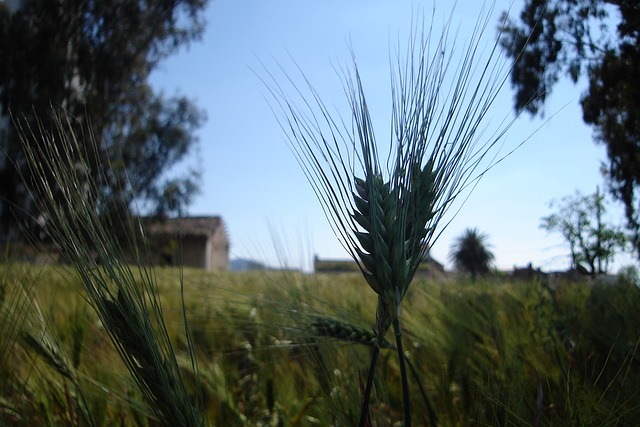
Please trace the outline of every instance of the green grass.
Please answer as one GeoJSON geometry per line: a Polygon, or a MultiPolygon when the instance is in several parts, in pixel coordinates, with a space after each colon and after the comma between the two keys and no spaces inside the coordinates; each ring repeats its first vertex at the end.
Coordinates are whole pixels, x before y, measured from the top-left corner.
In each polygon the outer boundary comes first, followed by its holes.
{"type": "MultiPolygon", "coordinates": [[[[537,283],[512,282],[503,278],[489,278],[475,283],[448,279],[439,283],[416,280],[404,307],[405,355],[418,374],[410,377],[413,419],[417,425],[429,425],[433,413],[441,425],[632,425],[640,414],[638,343],[640,331],[640,289],[631,285],[601,286],[565,282],[552,289],[537,283]]],[[[168,334],[189,393],[202,402],[209,425],[351,425],[357,423],[370,349],[362,336],[372,334],[370,310],[376,295],[362,291],[369,285],[357,274],[307,276],[293,273],[206,273],[199,270],[159,268],[154,270],[168,334]],[[181,279],[185,290],[184,302],[199,370],[194,372],[185,338],[180,290],[181,279]]],[[[155,412],[150,411],[94,310],[87,303],[80,280],[65,266],[34,267],[16,264],[2,268],[2,312],[7,325],[18,322],[11,351],[3,353],[0,392],[0,425],[157,425],[155,412]],[[5,297],[26,286],[32,286],[34,297],[15,314],[18,299],[5,297]],[[41,348],[23,337],[28,330],[41,348]]],[[[400,371],[392,350],[382,349],[371,402],[372,425],[390,425],[402,416],[400,371]]]]}

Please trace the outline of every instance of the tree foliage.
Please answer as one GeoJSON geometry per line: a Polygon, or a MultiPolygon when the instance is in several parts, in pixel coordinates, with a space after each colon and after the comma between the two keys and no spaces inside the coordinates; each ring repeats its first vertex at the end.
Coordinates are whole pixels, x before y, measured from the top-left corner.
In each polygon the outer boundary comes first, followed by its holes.
{"type": "Polygon", "coordinates": [[[546,231],[560,233],[570,246],[571,262],[572,268],[583,270],[592,275],[606,273],[617,251],[624,249],[626,242],[626,236],[619,227],[606,223],[604,217],[606,213],[604,198],[597,190],[593,195],[583,195],[577,191],[573,196],[567,196],[555,203],[551,203],[551,207],[557,206],[557,212],[542,218],[540,227],[546,231]]]}
{"type": "Polygon", "coordinates": [[[501,30],[505,36],[502,40],[502,47],[517,61],[511,75],[511,81],[515,91],[515,105],[517,109],[524,108],[533,114],[542,113],[545,101],[558,81],[567,76],[575,83],[584,74],[588,79],[588,88],[581,98],[584,121],[592,127],[597,141],[607,146],[608,164],[604,168],[611,192],[625,206],[628,226],[632,233],[632,244],[640,258],[640,201],[637,192],[640,187],[640,78],[640,3],[636,0],[526,0],[520,15],[519,24],[510,19],[501,30]]]}
{"type": "Polygon", "coordinates": [[[453,243],[450,250],[449,258],[457,270],[471,274],[473,281],[480,275],[488,273],[494,260],[494,254],[489,250],[489,246],[487,242],[488,236],[475,228],[468,228],[453,243]]]}
{"type": "Polygon", "coordinates": [[[640,70],[640,38],[633,44],[622,45],[619,55],[609,52],[604,55],[600,64],[591,69],[589,91],[582,99],[583,119],[594,127],[596,139],[606,146],[609,163],[604,168],[612,194],[624,204],[628,226],[633,232],[632,243],[640,259],[640,200],[637,195],[640,188],[640,86],[639,82],[640,70]]]}
{"type": "MultiPolygon", "coordinates": [[[[204,28],[202,13],[208,0],[24,0],[17,10],[10,11],[5,3],[0,3],[0,92],[0,113],[12,115],[15,120],[35,131],[42,128],[48,135],[36,135],[32,140],[55,139],[51,109],[64,109],[86,133],[91,131],[96,143],[95,156],[103,161],[97,164],[109,165],[108,182],[104,182],[104,189],[120,209],[129,209],[133,200],[127,194],[134,193],[148,210],[166,209],[167,203],[163,199],[173,187],[196,191],[198,174],[190,171],[183,176],[167,180],[167,171],[185,158],[197,140],[194,133],[205,117],[189,100],[182,97],[169,98],[153,91],[148,82],[149,75],[159,62],[182,46],[200,38],[204,28]]],[[[0,164],[2,216],[2,225],[6,233],[16,215],[24,219],[33,215],[29,197],[22,183],[25,177],[24,158],[13,126],[3,151],[8,161],[0,164]]],[[[180,202],[185,203],[191,199],[183,196],[180,202]]],[[[88,171],[94,176],[99,171],[88,171]]],[[[172,204],[171,209],[181,207],[172,204]]]]}

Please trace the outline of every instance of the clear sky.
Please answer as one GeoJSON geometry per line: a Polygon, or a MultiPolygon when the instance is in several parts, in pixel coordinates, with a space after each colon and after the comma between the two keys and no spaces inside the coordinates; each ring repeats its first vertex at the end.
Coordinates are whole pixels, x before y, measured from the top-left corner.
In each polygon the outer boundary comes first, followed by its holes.
{"type": "MultiPolygon", "coordinates": [[[[341,105],[345,100],[336,66],[350,65],[349,44],[353,47],[366,88],[376,127],[383,135],[389,128],[389,50],[406,34],[412,18],[420,8],[427,17],[431,16],[434,1],[332,0],[212,0],[207,11],[207,30],[203,39],[162,63],[152,77],[152,85],[168,95],[186,95],[207,113],[208,121],[199,131],[200,149],[195,155],[203,170],[202,191],[189,210],[190,215],[221,215],[225,220],[231,243],[231,257],[259,259],[270,264],[308,267],[314,254],[324,258],[343,258],[347,256],[330,229],[319,204],[289,148],[267,101],[267,90],[258,76],[265,74],[262,64],[273,70],[280,64],[289,72],[294,73],[293,61],[298,64],[328,105],[341,105]]],[[[467,227],[475,227],[487,234],[499,268],[506,269],[531,263],[547,271],[568,267],[568,250],[561,237],[539,229],[540,218],[551,213],[548,202],[576,192],[591,193],[604,182],[598,170],[605,157],[604,147],[593,143],[591,130],[582,123],[579,98],[586,85],[583,81],[577,85],[563,84],[557,86],[547,103],[545,120],[522,115],[505,138],[505,151],[527,141],[506,159],[488,172],[433,246],[432,257],[446,263],[451,242],[467,227]]],[[[451,24],[461,43],[468,38],[482,6],[476,0],[459,0],[451,24]]],[[[490,111],[488,129],[497,129],[501,120],[512,115],[512,92],[508,84],[490,111]]],[[[497,1],[487,36],[489,41],[495,38],[499,13],[509,7],[510,0],[497,1]]],[[[438,25],[449,16],[452,2],[436,1],[435,20],[438,25]]],[[[612,220],[622,222],[621,209],[611,209],[612,220]]],[[[512,12],[519,12],[522,1],[514,1],[512,12]]],[[[630,258],[620,257],[616,265],[625,265],[630,258]]]]}

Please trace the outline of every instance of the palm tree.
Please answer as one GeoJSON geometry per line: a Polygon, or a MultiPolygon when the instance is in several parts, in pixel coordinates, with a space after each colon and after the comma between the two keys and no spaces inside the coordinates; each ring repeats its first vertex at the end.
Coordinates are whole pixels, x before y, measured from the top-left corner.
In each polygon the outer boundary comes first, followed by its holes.
{"type": "Polygon", "coordinates": [[[488,248],[487,240],[488,236],[480,231],[476,228],[467,228],[454,242],[450,250],[449,259],[454,265],[457,270],[467,272],[471,274],[473,281],[479,275],[488,273],[492,264],[494,259],[494,255],[488,248]]]}

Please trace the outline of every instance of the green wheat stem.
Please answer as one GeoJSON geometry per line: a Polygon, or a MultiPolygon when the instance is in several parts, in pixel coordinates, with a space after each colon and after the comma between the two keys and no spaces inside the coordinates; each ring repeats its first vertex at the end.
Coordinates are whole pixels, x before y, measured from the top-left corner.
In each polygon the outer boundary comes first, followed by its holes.
{"type": "Polygon", "coordinates": [[[365,389],[363,396],[359,423],[359,427],[364,427],[369,416],[369,402],[373,384],[376,364],[379,357],[380,350],[380,346],[376,344],[373,348],[367,378],[365,389]]]}
{"type": "Polygon", "coordinates": [[[402,385],[403,401],[404,427],[411,427],[411,405],[409,387],[404,354],[402,338],[402,331],[399,317],[393,320],[393,327],[396,340],[396,344],[401,376],[402,385]]]}
{"type": "Polygon", "coordinates": [[[425,404],[427,408],[428,413],[431,426],[436,427],[437,425],[437,416],[434,409],[432,404],[423,386],[422,382],[418,373],[416,369],[408,358],[404,358],[418,386],[420,393],[425,404]]]}

